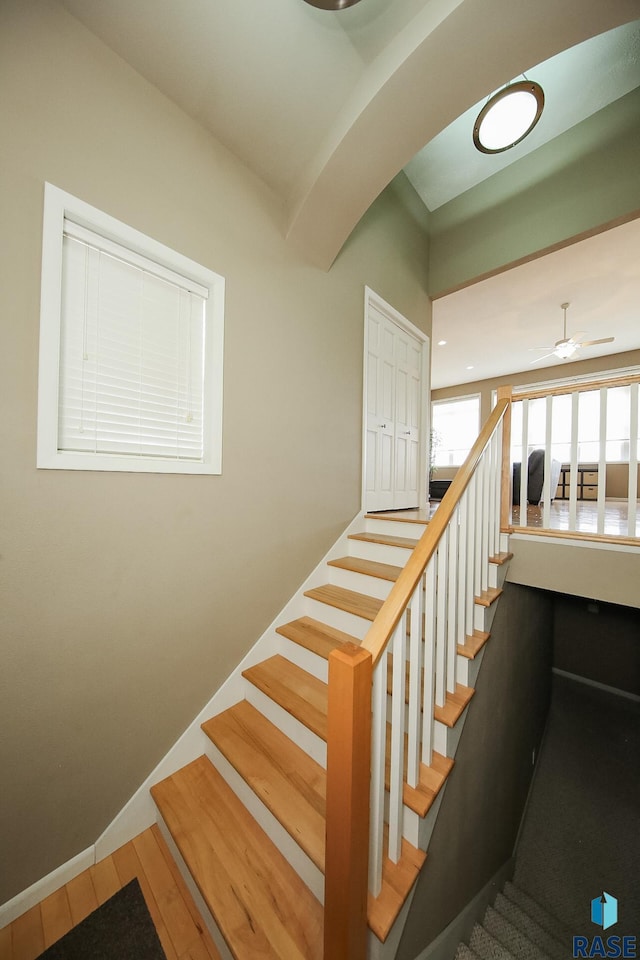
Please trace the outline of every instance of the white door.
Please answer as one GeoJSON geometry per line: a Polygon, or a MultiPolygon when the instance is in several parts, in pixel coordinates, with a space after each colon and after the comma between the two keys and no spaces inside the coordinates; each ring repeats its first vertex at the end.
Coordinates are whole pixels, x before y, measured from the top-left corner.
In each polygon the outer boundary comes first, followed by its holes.
{"type": "Polygon", "coordinates": [[[424,441],[426,430],[423,413],[427,412],[426,381],[428,342],[424,334],[399,315],[371,291],[367,289],[365,327],[365,360],[363,505],[366,510],[385,510],[415,507],[426,504],[426,461],[424,441]]]}

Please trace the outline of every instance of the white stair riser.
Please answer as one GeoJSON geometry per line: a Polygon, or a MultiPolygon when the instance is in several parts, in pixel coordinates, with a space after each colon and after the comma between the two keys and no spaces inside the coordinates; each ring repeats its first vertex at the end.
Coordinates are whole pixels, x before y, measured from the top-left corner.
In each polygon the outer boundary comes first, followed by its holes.
{"type": "Polygon", "coordinates": [[[415,845],[423,850],[427,850],[435,825],[444,794],[447,786],[446,780],[445,783],[439,792],[435,800],[424,818],[421,818],[419,824],[418,840],[415,845]]]}
{"type": "Polygon", "coordinates": [[[326,624],[349,634],[361,640],[364,638],[371,626],[371,621],[347,612],[311,598],[305,597],[306,608],[305,614],[326,624]]]}
{"type": "Polygon", "coordinates": [[[291,662],[305,670],[313,676],[325,683],[328,683],[328,661],[297,643],[277,634],[278,643],[277,652],[291,662]]]}
{"type": "Polygon", "coordinates": [[[329,583],[336,585],[383,600],[387,598],[394,582],[344,569],[336,566],[328,565],[329,583]]]}
{"type": "Polygon", "coordinates": [[[368,517],[364,517],[364,528],[367,533],[373,533],[391,536],[399,536],[419,540],[427,528],[427,524],[398,520],[387,520],[368,517]]]}
{"type": "Polygon", "coordinates": [[[351,556],[384,563],[389,563],[401,567],[405,566],[411,554],[411,549],[349,538],[348,555],[351,556]]]}
{"type": "Polygon", "coordinates": [[[246,681],[246,699],[283,733],[291,739],[313,759],[326,769],[326,743],[303,724],[282,708],[252,684],[246,681]]]}
{"type": "Polygon", "coordinates": [[[470,687],[475,687],[483,657],[484,657],[485,647],[482,647],[474,659],[471,659],[458,655],[458,681],[464,685],[470,687]]]}
{"type": "Polygon", "coordinates": [[[506,562],[498,565],[491,563],[491,567],[495,569],[495,581],[492,585],[499,588],[503,587],[508,569],[510,563],[506,562]]]}
{"type": "Polygon", "coordinates": [[[285,829],[241,776],[207,736],[205,752],[218,771],[246,808],[320,902],[324,902],[324,876],[294,839],[285,829]]]}

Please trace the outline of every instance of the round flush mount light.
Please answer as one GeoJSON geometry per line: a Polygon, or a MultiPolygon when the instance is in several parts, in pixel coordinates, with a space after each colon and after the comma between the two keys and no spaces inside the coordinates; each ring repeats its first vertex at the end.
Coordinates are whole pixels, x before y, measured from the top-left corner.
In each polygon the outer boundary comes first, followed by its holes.
{"type": "Polygon", "coordinates": [[[544,93],[539,83],[525,80],[507,86],[492,96],[479,113],[473,128],[473,142],[477,149],[483,153],[492,154],[505,151],[519,143],[533,130],[541,115],[544,105],[544,93]]]}
{"type": "Polygon", "coordinates": [[[306,0],[307,3],[319,9],[333,11],[337,11],[354,5],[360,0],[306,0]]]}

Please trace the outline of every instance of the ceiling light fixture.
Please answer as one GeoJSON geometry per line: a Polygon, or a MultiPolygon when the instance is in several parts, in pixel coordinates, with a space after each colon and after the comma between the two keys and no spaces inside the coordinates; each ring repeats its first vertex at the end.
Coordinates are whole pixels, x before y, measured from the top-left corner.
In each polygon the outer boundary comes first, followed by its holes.
{"type": "Polygon", "coordinates": [[[360,1],[358,0],[306,0],[307,3],[319,9],[333,11],[337,11],[351,6],[360,1]]]}
{"type": "Polygon", "coordinates": [[[483,153],[492,154],[505,151],[519,143],[533,130],[541,115],[544,105],[544,93],[539,83],[526,80],[510,84],[490,97],[478,115],[473,130],[473,142],[477,149],[483,153]]]}

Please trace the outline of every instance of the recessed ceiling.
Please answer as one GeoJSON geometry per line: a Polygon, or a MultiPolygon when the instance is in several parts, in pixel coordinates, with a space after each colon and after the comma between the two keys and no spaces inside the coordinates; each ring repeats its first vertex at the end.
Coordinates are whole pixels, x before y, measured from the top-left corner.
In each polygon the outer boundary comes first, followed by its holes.
{"type": "Polygon", "coordinates": [[[567,336],[583,331],[588,339],[615,336],[615,342],[581,349],[573,359],[577,360],[640,349],[640,219],[636,219],[474,284],[435,301],[433,306],[432,355],[432,388],[437,389],[522,371],[531,372],[531,382],[541,379],[541,368],[551,368],[562,361],[551,358],[535,365],[531,362],[544,356],[563,335],[563,312],[560,305],[567,301],[567,336]]]}
{"type": "Polygon", "coordinates": [[[498,155],[484,156],[473,147],[472,137],[474,121],[487,99],[480,100],[426,145],[404,169],[427,209],[433,211],[576,125],[631,91],[640,86],[640,21],[634,21],[583,42],[526,71],[526,77],[541,84],[545,95],[545,106],[540,120],[531,134],[513,149],[498,155]]]}
{"type": "MultiPolygon", "coordinates": [[[[509,0],[367,0],[333,13],[296,0],[58,0],[62,5],[128,64],[210,132],[278,196],[290,241],[299,243],[311,260],[327,268],[362,213],[415,149],[421,151],[405,168],[427,208],[437,210],[523,156],[561,133],[640,84],[640,21],[628,22],[635,0],[543,0],[514,9],[509,0]],[[484,157],[472,148],[471,132],[476,113],[492,91],[480,76],[506,82],[506,64],[525,70],[545,88],[546,108],[533,134],[508,153],[484,157]],[[535,67],[535,62],[567,45],[569,49],[535,67]],[[448,127],[448,120],[466,105],[466,112],[448,127]],[[505,22],[498,37],[492,25],[498,19],[505,22]],[[570,47],[585,35],[594,38],[570,47]]],[[[616,305],[622,302],[622,286],[594,280],[601,268],[583,265],[572,285],[569,267],[558,268],[529,286],[530,294],[516,292],[515,279],[542,268],[542,260],[435,303],[435,324],[449,327],[448,358],[434,367],[434,386],[523,368],[522,348],[532,345],[530,332],[541,345],[558,339],[559,303],[571,300],[570,321],[593,336],[606,334],[616,305]],[[465,371],[464,348],[482,360],[484,373],[465,371]],[[477,306],[469,307],[471,294],[481,297],[477,306]],[[498,291],[490,307],[488,291],[498,291]]],[[[612,348],[623,350],[631,335],[621,329],[612,348]]],[[[613,270],[629,260],[624,251],[611,260],[613,270]]]]}

